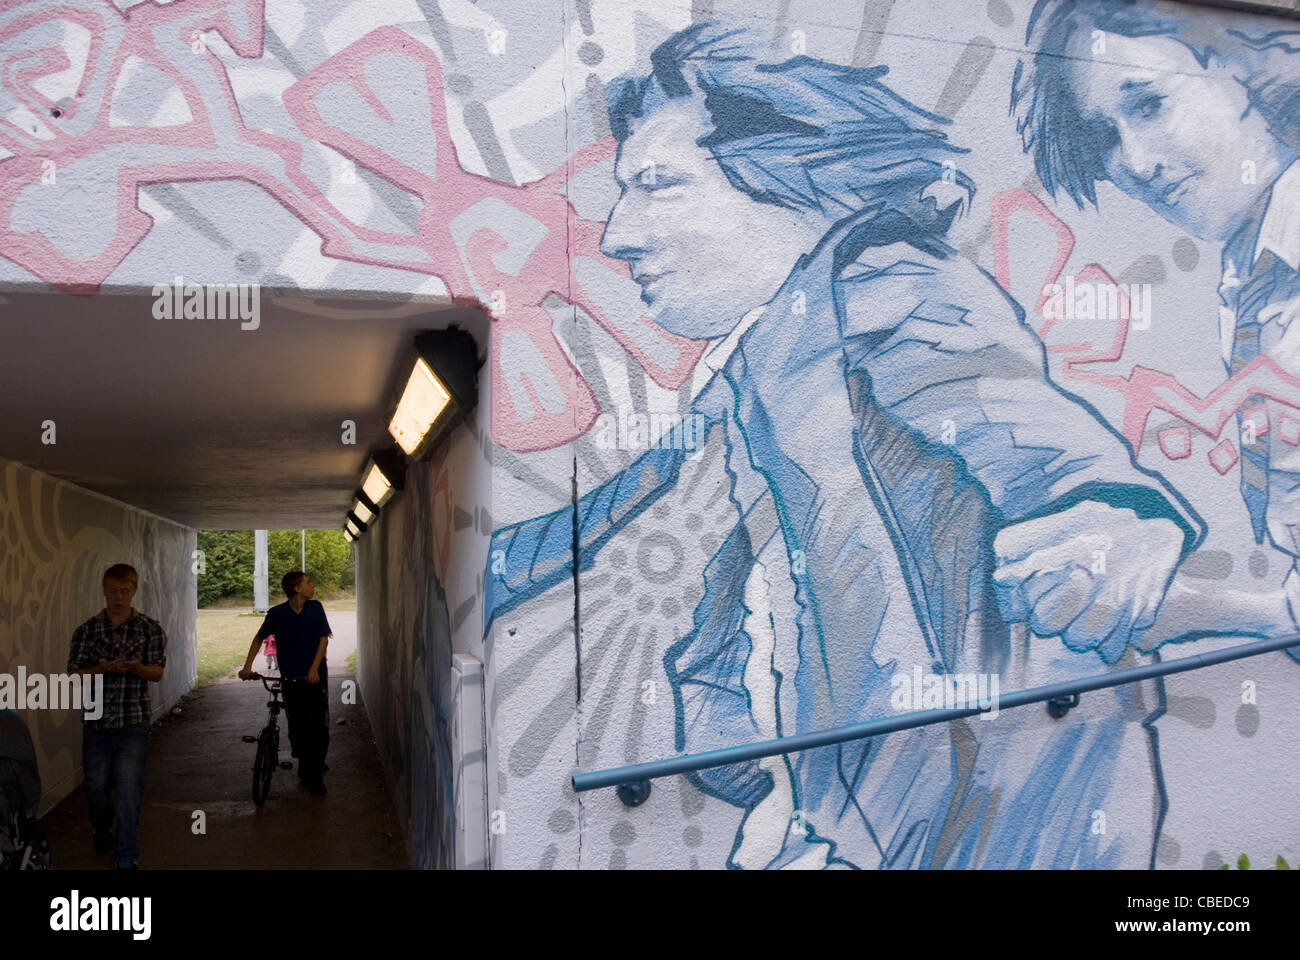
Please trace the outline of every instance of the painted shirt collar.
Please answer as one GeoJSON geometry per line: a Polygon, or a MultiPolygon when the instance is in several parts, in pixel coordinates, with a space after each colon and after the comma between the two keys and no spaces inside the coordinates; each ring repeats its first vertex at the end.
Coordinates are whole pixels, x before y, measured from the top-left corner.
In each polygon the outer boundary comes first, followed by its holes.
{"type": "Polygon", "coordinates": [[[714,341],[702,356],[702,361],[714,374],[720,371],[734,352],[741,338],[763,314],[767,305],[762,305],[748,312],[727,335],[714,341]]]}
{"type": "Polygon", "coordinates": [[[1265,249],[1295,270],[1300,271],[1300,161],[1295,161],[1279,176],[1270,189],[1264,214],[1226,243],[1223,252],[1223,272],[1219,286],[1221,355],[1226,366],[1230,367],[1238,321],[1236,310],[1237,288],[1241,287],[1253,273],[1265,249]]]}
{"type": "Polygon", "coordinates": [[[1271,189],[1269,202],[1261,226],[1252,257],[1251,267],[1257,263],[1264,250],[1268,250],[1295,270],[1300,270],[1300,161],[1292,163],[1276,181],[1271,189]]]}
{"type": "Polygon", "coordinates": [[[1295,270],[1300,271],[1300,161],[1295,161],[1272,184],[1264,214],[1252,225],[1248,225],[1226,244],[1224,252],[1225,266],[1232,266],[1232,274],[1238,282],[1243,282],[1253,271],[1266,249],[1295,270]],[[1248,261],[1245,254],[1249,248],[1250,254],[1248,261]]]}

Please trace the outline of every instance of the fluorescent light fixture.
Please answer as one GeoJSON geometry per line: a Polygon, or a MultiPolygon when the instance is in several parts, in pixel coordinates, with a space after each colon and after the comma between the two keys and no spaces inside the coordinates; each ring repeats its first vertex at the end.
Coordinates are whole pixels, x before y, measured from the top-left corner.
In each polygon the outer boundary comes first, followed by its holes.
{"type": "Polygon", "coordinates": [[[451,396],[423,357],[417,357],[389,426],[389,432],[397,443],[407,455],[412,455],[438,418],[451,402],[451,396]]]}
{"type": "Polygon", "coordinates": [[[372,459],[368,464],[361,487],[362,491],[370,502],[381,507],[393,495],[394,489],[393,481],[388,477],[376,462],[372,459]]]}
{"type": "Polygon", "coordinates": [[[362,496],[355,496],[353,502],[351,511],[362,524],[369,525],[377,514],[367,503],[367,499],[362,496]]]}
{"type": "Polygon", "coordinates": [[[395,402],[390,402],[389,432],[402,452],[416,461],[422,459],[458,424],[464,420],[477,404],[478,349],[472,334],[454,325],[445,329],[418,334],[403,367],[405,374],[398,382],[400,391],[395,402]]]}
{"type": "Polygon", "coordinates": [[[359,533],[364,533],[369,525],[362,521],[354,513],[350,512],[345,515],[345,521],[351,523],[359,533]]]}
{"type": "Polygon", "coordinates": [[[350,534],[354,540],[359,537],[361,531],[350,517],[346,522],[344,526],[345,533],[350,534]]]}
{"type": "Polygon", "coordinates": [[[346,524],[343,530],[345,537],[349,543],[355,542],[358,538],[353,534],[346,524]]]}

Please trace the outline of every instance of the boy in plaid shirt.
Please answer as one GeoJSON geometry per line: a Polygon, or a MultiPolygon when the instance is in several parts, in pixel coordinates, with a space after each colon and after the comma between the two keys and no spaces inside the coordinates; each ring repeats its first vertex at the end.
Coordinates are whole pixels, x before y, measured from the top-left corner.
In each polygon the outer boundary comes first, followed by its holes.
{"type": "Polygon", "coordinates": [[[137,836],[145,782],[148,730],[152,713],[148,683],[162,680],[167,639],[160,623],[132,608],[131,602],[138,588],[138,572],[128,564],[115,564],[104,573],[103,584],[106,608],[77,628],[72,640],[67,669],[68,674],[105,674],[102,713],[97,720],[83,718],[83,757],[84,779],[95,848],[102,853],[112,848],[118,869],[135,869],[138,855],[137,836]],[[116,840],[109,837],[114,815],[117,820],[116,840]],[[115,805],[110,799],[110,791],[116,789],[115,805]]]}

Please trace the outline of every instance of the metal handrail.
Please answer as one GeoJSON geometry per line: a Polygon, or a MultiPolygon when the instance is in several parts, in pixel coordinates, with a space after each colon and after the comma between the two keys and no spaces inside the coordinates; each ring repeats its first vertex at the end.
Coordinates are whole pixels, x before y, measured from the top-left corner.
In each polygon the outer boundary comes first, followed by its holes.
{"type": "MultiPolygon", "coordinates": [[[[658,778],[850,741],[967,717],[988,711],[978,706],[971,707],[922,710],[830,729],[608,769],[574,774],[570,782],[576,792],[641,783],[658,778]]],[[[1014,692],[997,698],[996,709],[1000,710],[1068,697],[1082,693],[1204,667],[1300,645],[1300,632],[1208,652],[1014,692]]]]}

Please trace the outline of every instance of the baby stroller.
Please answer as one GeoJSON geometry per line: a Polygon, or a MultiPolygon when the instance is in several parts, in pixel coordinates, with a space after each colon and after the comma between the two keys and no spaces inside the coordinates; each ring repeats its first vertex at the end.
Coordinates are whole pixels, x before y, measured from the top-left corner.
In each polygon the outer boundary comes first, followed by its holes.
{"type": "Polygon", "coordinates": [[[47,869],[51,868],[51,854],[40,822],[31,815],[41,796],[41,784],[34,745],[26,724],[16,713],[0,709],[0,870],[47,869]]]}

